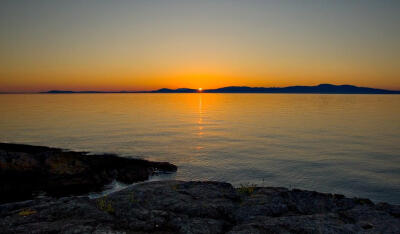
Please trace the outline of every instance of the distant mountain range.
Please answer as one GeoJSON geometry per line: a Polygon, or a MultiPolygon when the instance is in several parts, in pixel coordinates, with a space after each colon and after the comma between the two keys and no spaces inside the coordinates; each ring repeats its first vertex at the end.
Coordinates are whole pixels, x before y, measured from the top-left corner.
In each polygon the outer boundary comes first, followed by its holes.
{"type": "MultiPolygon", "coordinates": [[[[359,87],[351,85],[339,85],[325,84],[321,84],[316,86],[300,86],[278,87],[272,87],[268,88],[264,87],[258,87],[236,86],[225,87],[216,89],[208,89],[200,91],[203,93],[305,93],[328,94],[400,94],[400,91],[387,90],[363,87],[359,87]]],[[[61,94],[86,93],[196,93],[200,92],[199,90],[186,88],[172,89],[162,88],[162,89],[151,91],[120,91],[116,92],[90,91],[71,91],[53,90],[42,93],[61,94]]]]}

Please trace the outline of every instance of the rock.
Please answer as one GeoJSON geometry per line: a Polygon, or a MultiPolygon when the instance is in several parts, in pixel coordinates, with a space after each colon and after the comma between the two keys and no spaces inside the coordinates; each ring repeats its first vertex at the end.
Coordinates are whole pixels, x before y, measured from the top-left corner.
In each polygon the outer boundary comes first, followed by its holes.
{"type": "Polygon", "coordinates": [[[229,183],[211,182],[157,181],[159,182],[147,182],[129,186],[125,189],[100,198],[91,200],[85,197],[46,198],[16,203],[5,204],[0,206],[0,229],[5,233],[114,233],[399,233],[400,227],[399,206],[383,203],[375,204],[366,199],[353,198],[304,190],[268,187],[264,188],[253,187],[246,192],[241,189],[235,189],[229,183]]]}
{"type": "Polygon", "coordinates": [[[0,192],[2,195],[0,198],[0,203],[28,199],[32,199],[35,193],[44,192],[53,196],[61,196],[83,194],[92,191],[98,191],[102,190],[104,185],[110,183],[115,179],[124,183],[130,183],[147,180],[149,176],[157,171],[172,172],[177,170],[177,166],[164,162],[152,162],[140,159],[124,158],[109,154],[101,155],[88,155],[83,152],[64,151],[60,149],[46,147],[15,144],[8,144],[0,143],[0,192]]]}

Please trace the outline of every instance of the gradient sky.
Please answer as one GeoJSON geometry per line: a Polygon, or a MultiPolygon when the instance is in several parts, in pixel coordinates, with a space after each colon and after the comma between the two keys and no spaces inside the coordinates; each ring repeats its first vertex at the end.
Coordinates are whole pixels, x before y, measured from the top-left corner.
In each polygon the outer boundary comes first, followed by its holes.
{"type": "Polygon", "coordinates": [[[308,0],[279,1],[243,0],[198,0],[88,1],[1,0],[0,8],[0,91],[42,91],[52,89],[75,90],[149,90],[164,87],[214,88],[233,85],[262,86],[313,85],[321,83],[347,84],[400,90],[400,1],[396,0],[308,0]]]}

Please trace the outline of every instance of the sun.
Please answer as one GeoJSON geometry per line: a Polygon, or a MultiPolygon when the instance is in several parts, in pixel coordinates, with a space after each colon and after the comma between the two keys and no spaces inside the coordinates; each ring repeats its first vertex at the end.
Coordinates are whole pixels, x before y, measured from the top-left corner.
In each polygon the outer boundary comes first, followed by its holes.
{"type": "Polygon", "coordinates": [[[198,92],[202,92],[203,88],[198,88],[198,92]]]}

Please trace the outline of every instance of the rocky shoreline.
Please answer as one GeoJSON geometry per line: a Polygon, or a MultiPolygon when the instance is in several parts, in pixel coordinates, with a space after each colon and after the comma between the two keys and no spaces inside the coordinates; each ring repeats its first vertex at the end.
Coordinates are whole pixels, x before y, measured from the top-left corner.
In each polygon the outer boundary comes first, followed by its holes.
{"type": "MultiPolygon", "coordinates": [[[[285,188],[246,186],[235,188],[230,184],[221,182],[169,181],[136,183],[122,190],[93,200],[86,196],[48,197],[9,203],[0,205],[0,233],[400,233],[400,206],[383,203],[375,204],[368,199],[356,198],[347,198],[342,195],[321,193],[296,189],[290,190],[285,188]]],[[[2,186],[2,197],[5,191],[17,192],[22,186],[17,184],[13,186],[2,176],[6,174],[8,179],[22,183],[19,177],[11,178],[19,172],[28,171],[46,185],[54,186],[49,191],[56,189],[68,190],[69,186],[64,176],[73,181],[72,188],[82,182],[84,186],[97,189],[101,188],[105,182],[111,180],[107,176],[124,181],[144,180],[157,169],[172,171],[177,169],[173,164],[151,162],[140,160],[127,161],[115,156],[96,156],[95,160],[90,156],[83,153],[69,152],[45,147],[39,148],[28,146],[0,144],[0,156],[1,182],[7,182],[8,186],[2,186]],[[35,174],[37,170],[46,168],[46,176],[50,175],[62,182],[58,187],[51,182],[46,182],[44,176],[35,174]],[[85,178],[77,179],[86,175],[89,179],[85,178]],[[89,184],[94,181],[94,185],[89,184]]],[[[43,185],[39,189],[47,189],[43,185]]]]}
{"type": "Polygon", "coordinates": [[[104,186],[110,183],[114,180],[129,184],[136,182],[148,180],[149,176],[159,171],[164,172],[174,172],[178,169],[176,166],[166,162],[152,162],[145,160],[119,157],[111,154],[95,155],[89,155],[84,152],[79,152],[67,151],[60,149],[41,146],[36,146],[17,144],[0,143],[0,195],[0,203],[30,199],[39,193],[44,193],[48,195],[58,197],[70,195],[78,195],[90,192],[103,190],[104,186]]]}
{"type": "Polygon", "coordinates": [[[310,191],[272,187],[244,187],[235,189],[229,183],[208,182],[158,181],[133,185],[121,191],[113,193],[107,196],[92,200],[86,197],[67,197],[58,199],[48,198],[5,204],[0,206],[0,229],[5,233],[399,233],[400,227],[400,207],[384,203],[376,204],[367,199],[353,198],[347,198],[341,195],[326,194],[310,191]]]}

